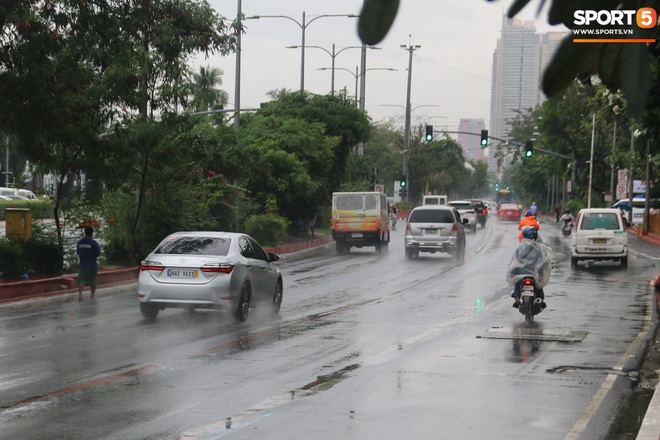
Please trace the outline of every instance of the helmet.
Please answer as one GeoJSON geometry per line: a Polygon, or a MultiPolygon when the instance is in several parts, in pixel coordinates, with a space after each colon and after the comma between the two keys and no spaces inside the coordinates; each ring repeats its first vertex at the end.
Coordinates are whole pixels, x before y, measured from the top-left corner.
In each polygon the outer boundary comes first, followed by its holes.
{"type": "Polygon", "coordinates": [[[526,212],[526,216],[532,216],[533,214],[531,210],[527,210],[526,212]]]}
{"type": "Polygon", "coordinates": [[[570,209],[567,209],[563,212],[566,214],[570,214],[571,213],[570,209]]]}
{"type": "Polygon", "coordinates": [[[524,229],[523,228],[522,235],[523,233],[523,238],[529,239],[536,240],[538,236],[537,230],[533,227],[528,227],[524,229]]]}

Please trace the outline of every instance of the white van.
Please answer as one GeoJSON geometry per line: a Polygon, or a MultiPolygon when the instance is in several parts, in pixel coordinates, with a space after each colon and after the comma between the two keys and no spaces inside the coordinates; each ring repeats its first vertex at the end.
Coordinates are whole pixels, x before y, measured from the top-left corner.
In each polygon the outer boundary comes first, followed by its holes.
{"type": "Polygon", "coordinates": [[[571,252],[571,268],[577,268],[578,262],[582,260],[608,260],[619,261],[622,267],[626,267],[628,260],[628,236],[623,218],[618,208],[586,208],[580,210],[577,217],[575,230],[572,235],[571,252]]]}
{"type": "Polygon", "coordinates": [[[36,196],[32,191],[24,189],[12,188],[4,187],[0,187],[0,195],[9,197],[13,199],[34,200],[39,200],[36,196]]]}
{"type": "Polygon", "coordinates": [[[447,196],[445,195],[426,195],[424,196],[423,197],[423,205],[446,205],[448,200],[447,196]]]}

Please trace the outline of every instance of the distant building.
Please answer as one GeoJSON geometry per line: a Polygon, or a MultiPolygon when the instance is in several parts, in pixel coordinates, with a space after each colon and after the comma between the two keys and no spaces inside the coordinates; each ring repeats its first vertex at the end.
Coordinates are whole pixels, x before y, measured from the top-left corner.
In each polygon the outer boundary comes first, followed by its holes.
{"type": "Polygon", "coordinates": [[[485,149],[481,148],[480,137],[481,130],[486,128],[485,125],[484,119],[460,119],[458,131],[463,133],[458,133],[458,143],[462,146],[465,158],[469,160],[479,160],[485,162],[487,161],[487,157],[485,153],[485,149]],[[465,133],[473,133],[477,135],[465,134],[465,133]]]}
{"type": "MultiPolygon", "coordinates": [[[[509,121],[513,120],[517,115],[515,111],[538,107],[545,99],[545,96],[541,90],[541,85],[543,70],[550,61],[561,40],[567,34],[563,32],[554,32],[537,34],[533,21],[524,21],[503,17],[501,36],[498,40],[493,57],[491,99],[489,135],[507,140],[509,131],[509,121]]],[[[497,167],[496,159],[492,147],[488,159],[489,173],[494,174],[501,172],[497,167]]]]}

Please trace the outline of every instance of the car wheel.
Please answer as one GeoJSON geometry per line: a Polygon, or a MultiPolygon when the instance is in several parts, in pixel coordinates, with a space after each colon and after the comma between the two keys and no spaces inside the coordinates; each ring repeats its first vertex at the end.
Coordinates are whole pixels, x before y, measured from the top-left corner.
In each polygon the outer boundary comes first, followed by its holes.
{"type": "Polygon", "coordinates": [[[336,250],[337,254],[343,254],[349,251],[350,247],[343,242],[341,241],[337,241],[336,244],[336,250]]]}
{"type": "Polygon", "coordinates": [[[382,246],[382,240],[379,239],[375,244],[375,250],[377,253],[381,253],[382,249],[381,244],[382,246]]]}
{"type": "Polygon", "coordinates": [[[276,284],[275,290],[274,292],[272,301],[273,311],[276,315],[280,310],[283,297],[283,288],[281,280],[278,280],[276,284]]]}
{"type": "Polygon", "coordinates": [[[144,303],[140,303],[140,310],[142,317],[150,321],[150,322],[154,322],[156,319],[159,313],[159,309],[155,306],[152,304],[144,303]]]}
{"type": "Polygon", "coordinates": [[[413,253],[411,249],[405,249],[405,255],[406,259],[412,259],[413,257],[413,253]]]}
{"type": "Polygon", "coordinates": [[[621,261],[621,267],[626,268],[628,265],[628,257],[626,256],[627,257],[622,257],[620,261],[621,261]]]}
{"type": "Polygon", "coordinates": [[[571,266],[573,269],[577,269],[578,267],[578,258],[574,257],[571,257],[571,266]]]}
{"type": "Polygon", "coordinates": [[[236,318],[243,323],[247,319],[249,311],[251,291],[251,287],[249,282],[245,282],[242,287],[239,300],[238,305],[235,311],[236,318]]]}

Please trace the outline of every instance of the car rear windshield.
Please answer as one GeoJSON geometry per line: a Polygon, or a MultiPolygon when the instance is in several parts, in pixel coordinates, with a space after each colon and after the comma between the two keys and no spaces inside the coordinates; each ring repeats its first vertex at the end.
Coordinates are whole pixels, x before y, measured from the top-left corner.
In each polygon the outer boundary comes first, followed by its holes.
{"type": "Polygon", "coordinates": [[[580,227],[581,230],[592,230],[599,229],[616,230],[620,229],[619,224],[619,215],[615,213],[585,213],[580,227]]]}
{"type": "Polygon", "coordinates": [[[160,244],[154,252],[156,254],[174,254],[197,255],[204,255],[227,256],[230,247],[231,238],[205,237],[174,236],[160,244]]]}
{"type": "Polygon", "coordinates": [[[454,218],[451,212],[447,210],[430,210],[418,209],[420,210],[415,210],[410,214],[409,222],[414,223],[454,223],[454,218]]]}

